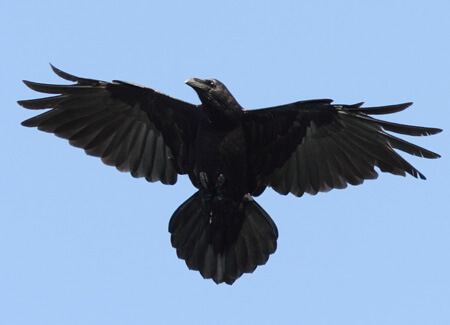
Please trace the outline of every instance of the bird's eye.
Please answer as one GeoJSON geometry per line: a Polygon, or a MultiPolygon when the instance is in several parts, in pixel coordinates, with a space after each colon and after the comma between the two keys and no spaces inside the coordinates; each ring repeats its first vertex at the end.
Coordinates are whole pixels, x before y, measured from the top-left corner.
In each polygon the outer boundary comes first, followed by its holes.
{"type": "Polygon", "coordinates": [[[214,80],[209,80],[207,81],[208,85],[212,88],[215,88],[216,86],[216,82],[215,84],[214,80]]]}

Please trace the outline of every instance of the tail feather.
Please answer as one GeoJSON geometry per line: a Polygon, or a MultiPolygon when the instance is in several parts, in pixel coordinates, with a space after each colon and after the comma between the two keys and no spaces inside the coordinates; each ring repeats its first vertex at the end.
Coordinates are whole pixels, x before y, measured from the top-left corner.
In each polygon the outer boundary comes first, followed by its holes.
{"type": "Polygon", "coordinates": [[[262,265],[266,263],[270,255],[275,252],[277,243],[278,233],[276,226],[267,213],[251,197],[244,197],[243,202],[232,202],[217,198],[201,190],[194,194],[175,211],[169,223],[169,230],[173,247],[176,248],[178,257],[184,259],[189,269],[198,270],[204,278],[210,278],[218,284],[223,282],[231,284],[244,273],[252,273],[258,265],[262,265]]]}

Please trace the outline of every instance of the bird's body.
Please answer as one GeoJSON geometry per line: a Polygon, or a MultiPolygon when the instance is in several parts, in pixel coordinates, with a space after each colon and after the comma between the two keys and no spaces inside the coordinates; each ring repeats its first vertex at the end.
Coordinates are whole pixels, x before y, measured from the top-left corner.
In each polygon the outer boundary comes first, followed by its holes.
{"type": "Polygon", "coordinates": [[[107,82],[77,77],[52,67],[60,77],[77,83],[73,85],[48,85],[25,81],[26,85],[37,91],[57,95],[41,99],[18,101],[26,109],[51,109],[22,123],[26,126],[32,126],[68,139],[72,145],[83,148],[88,154],[99,157],[107,164],[152,182],[159,181],[165,184],[175,184],[178,174],[187,174],[198,191],[182,204],[173,214],[169,224],[172,244],[190,269],[199,270],[204,278],[211,278],[217,283],[225,282],[231,284],[244,273],[253,272],[256,267],[265,263],[276,248],[278,231],[270,216],[253,200],[269,186],[279,193],[301,196],[305,193],[314,194],[332,189],[361,184],[364,180],[378,177],[374,167],[398,175],[408,174],[424,179],[423,175],[398,154],[395,149],[426,158],[438,158],[437,154],[393,136],[385,131],[411,135],[426,135],[438,133],[440,129],[397,124],[373,118],[369,115],[396,113],[408,107],[411,103],[377,107],[362,107],[362,103],[351,105],[333,105],[329,99],[303,101],[275,107],[256,110],[244,110],[222,83],[214,79],[189,79],[185,82],[196,91],[201,101],[201,105],[193,105],[165,95],[152,89],[120,81],[107,82]]]}
{"type": "Polygon", "coordinates": [[[194,172],[196,180],[201,172],[205,173],[208,180],[208,187],[215,188],[220,175],[223,175],[226,181],[221,184],[221,190],[226,196],[238,200],[248,193],[247,176],[246,145],[244,141],[243,127],[240,121],[234,125],[222,128],[217,128],[205,116],[200,122],[195,147],[195,154],[196,158],[194,172]]]}

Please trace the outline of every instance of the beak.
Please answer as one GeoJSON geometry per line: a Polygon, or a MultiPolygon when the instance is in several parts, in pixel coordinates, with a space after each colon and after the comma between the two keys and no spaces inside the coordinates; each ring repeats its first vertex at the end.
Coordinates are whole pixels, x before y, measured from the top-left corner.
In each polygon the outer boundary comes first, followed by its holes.
{"type": "Polygon", "coordinates": [[[196,90],[207,90],[208,88],[208,86],[206,85],[204,80],[196,78],[190,78],[185,81],[186,84],[190,86],[196,90]]]}

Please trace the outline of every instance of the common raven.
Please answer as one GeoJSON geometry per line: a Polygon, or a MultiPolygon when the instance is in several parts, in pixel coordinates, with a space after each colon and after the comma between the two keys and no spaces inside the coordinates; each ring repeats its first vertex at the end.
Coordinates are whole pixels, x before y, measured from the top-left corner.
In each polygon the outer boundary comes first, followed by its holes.
{"type": "Polygon", "coordinates": [[[121,172],[130,172],[133,177],[145,177],[148,182],[160,181],[164,184],[176,184],[178,174],[188,174],[192,183],[199,190],[174,212],[169,223],[172,244],[179,258],[184,259],[189,269],[198,270],[204,278],[212,278],[214,282],[231,284],[244,273],[252,273],[258,265],[263,265],[276,249],[278,233],[275,223],[253,198],[261,194],[268,186],[283,195],[290,193],[300,197],[305,193],[314,194],[361,183],[366,179],[377,178],[376,165],[381,171],[403,176],[407,173],[417,178],[425,179],[424,175],[396,153],[395,149],[426,158],[439,158],[438,154],[393,136],[385,131],[415,136],[437,134],[441,129],[404,125],[380,120],[369,116],[399,112],[413,103],[408,103],[378,107],[362,107],[363,102],[351,105],[335,105],[330,99],[308,100],[264,109],[244,110],[223,84],[215,79],[189,79],[185,82],[196,91],[201,101],[201,105],[194,105],[168,96],[152,89],[117,80],[109,82],[73,76],[52,66],[53,71],[62,78],[76,83],[71,85],[54,85],[23,81],[27,86],[35,91],[55,95],[51,97],[17,102],[24,107],[32,110],[51,109],[25,121],[21,125],[39,129],[69,140],[70,144],[84,149],[87,154],[100,157],[105,164],[114,166],[121,172]]]}

